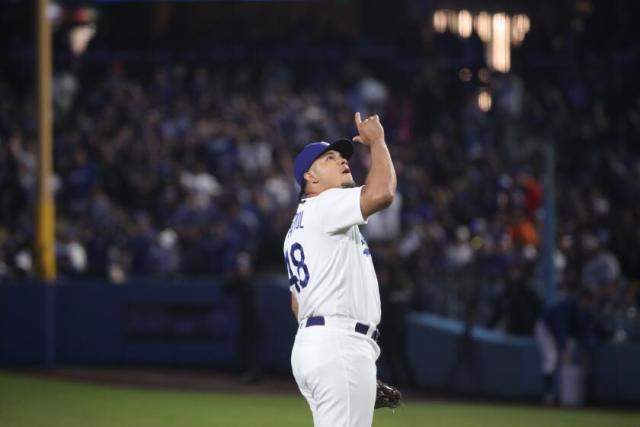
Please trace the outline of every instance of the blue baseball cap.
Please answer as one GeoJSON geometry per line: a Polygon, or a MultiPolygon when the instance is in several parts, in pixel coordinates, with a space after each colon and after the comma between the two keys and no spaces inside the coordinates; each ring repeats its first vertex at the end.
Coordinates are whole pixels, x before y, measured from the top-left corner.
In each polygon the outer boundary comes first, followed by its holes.
{"type": "Polygon", "coordinates": [[[304,182],[304,175],[308,170],[317,158],[327,151],[334,150],[338,152],[346,159],[350,159],[353,153],[354,149],[352,141],[346,138],[342,138],[330,144],[326,142],[315,142],[306,145],[295,158],[294,167],[294,175],[298,184],[302,187],[304,182]]]}

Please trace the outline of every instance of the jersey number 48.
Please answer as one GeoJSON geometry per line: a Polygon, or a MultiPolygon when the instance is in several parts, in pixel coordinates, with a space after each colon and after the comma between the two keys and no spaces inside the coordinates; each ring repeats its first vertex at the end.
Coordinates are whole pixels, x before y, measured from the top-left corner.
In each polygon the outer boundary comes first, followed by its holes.
{"type": "Polygon", "coordinates": [[[294,286],[298,293],[302,290],[300,289],[306,287],[309,281],[309,271],[307,266],[305,263],[305,254],[302,245],[296,242],[292,244],[289,250],[284,252],[285,262],[286,263],[290,286],[294,286]]]}

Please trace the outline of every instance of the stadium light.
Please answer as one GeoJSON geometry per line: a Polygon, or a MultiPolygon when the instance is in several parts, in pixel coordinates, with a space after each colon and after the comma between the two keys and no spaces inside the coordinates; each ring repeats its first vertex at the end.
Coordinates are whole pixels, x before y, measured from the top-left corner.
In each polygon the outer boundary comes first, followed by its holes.
{"type": "Polygon", "coordinates": [[[477,103],[478,107],[481,111],[486,113],[491,109],[492,103],[492,97],[490,92],[488,88],[481,88],[478,93],[477,99],[477,103]]]}
{"type": "Polygon", "coordinates": [[[473,29],[473,18],[471,14],[468,10],[461,10],[458,14],[458,29],[459,35],[463,38],[468,38],[471,36],[473,29]]]}
{"type": "Polygon", "coordinates": [[[530,28],[530,21],[527,15],[519,14],[514,16],[512,20],[511,31],[512,41],[513,45],[518,46],[521,44],[530,28]]]}
{"type": "Polygon", "coordinates": [[[487,61],[490,67],[497,71],[505,73],[509,71],[511,66],[511,51],[510,42],[511,38],[510,23],[510,16],[501,13],[493,14],[492,21],[492,35],[489,47],[487,50],[488,56],[487,61]]]}
{"type": "Polygon", "coordinates": [[[478,35],[481,40],[486,43],[490,41],[492,32],[491,27],[491,15],[484,11],[475,17],[475,28],[478,35]]]}
{"type": "Polygon", "coordinates": [[[432,21],[434,30],[439,33],[443,33],[448,30],[462,38],[469,38],[474,30],[485,46],[485,53],[488,66],[492,70],[507,73],[511,67],[511,46],[519,46],[523,41],[531,26],[530,18],[525,14],[519,14],[511,16],[501,12],[491,14],[483,10],[475,16],[469,11],[464,9],[459,11],[448,9],[439,9],[434,12],[432,21]]]}
{"type": "Polygon", "coordinates": [[[438,10],[434,13],[433,18],[433,27],[435,31],[439,33],[443,33],[446,31],[447,23],[447,16],[446,11],[442,10],[438,10]]]}

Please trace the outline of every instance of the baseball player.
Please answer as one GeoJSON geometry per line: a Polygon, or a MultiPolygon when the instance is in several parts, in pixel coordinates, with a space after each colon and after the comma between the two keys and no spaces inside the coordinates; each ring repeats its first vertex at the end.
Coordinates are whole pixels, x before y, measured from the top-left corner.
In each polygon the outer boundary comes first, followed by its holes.
{"type": "Polygon", "coordinates": [[[284,242],[284,256],[290,284],[292,309],[299,323],[291,358],[293,374],[301,392],[309,404],[316,427],[371,426],[377,390],[375,362],[379,355],[377,325],[382,317],[377,279],[367,243],[360,232],[358,225],[367,223],[367,217],[391,205],[396,189],[396,174],[385,140],[383,128],[377,115],[361,120],[360,113],[355,113],[355,122],[359,135],[352,140],[370,147],[371,167],[363,187],[355,185],[348,162],[353,153],[353,143],[345,138],[331,143],[317,142],[306,145],[296,157],[294,167],[295,178],[301,188],[301,200],[284,242]]]}
{"type": "Polygon", "coordinates": [[[557,403],[556,390],[556,377],[563,361],[569,358],[574,350],[575,343],[585,345],[593,340],[594,317],[593,312],[595,301],[594,296],[590,290],[582,290],[578,296],[569,295],[543,310],[540,317],[535,326],[534,337],[541,355],[544,394],[543,403],[549,405],[557,403]]]}

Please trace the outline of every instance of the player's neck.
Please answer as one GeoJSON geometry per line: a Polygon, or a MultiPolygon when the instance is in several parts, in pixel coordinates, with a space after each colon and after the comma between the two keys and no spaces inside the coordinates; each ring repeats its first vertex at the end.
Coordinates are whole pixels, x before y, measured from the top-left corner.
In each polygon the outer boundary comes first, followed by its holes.
{"type": "Polygon", "coordinates": [[[303,195],[301,199],[307,199],[312,198],[320,194],[320,192],[308,191],[306,191],[303,195]]]}
{"type": "Polygon", "coordinates": [[[303,196],[303,199],[311,198],[319,195],[323,192],[332,188],[341,188],[339,187],[321,186],[317,185],[319,186],[307,186],[307,187],[303,196]]]}

